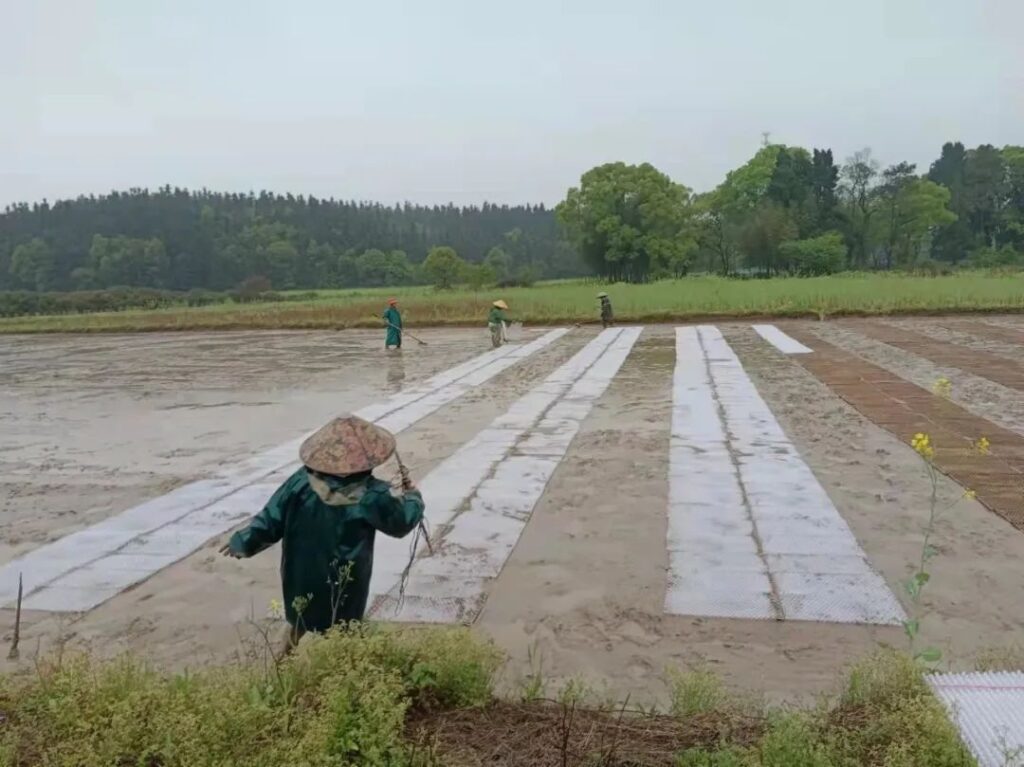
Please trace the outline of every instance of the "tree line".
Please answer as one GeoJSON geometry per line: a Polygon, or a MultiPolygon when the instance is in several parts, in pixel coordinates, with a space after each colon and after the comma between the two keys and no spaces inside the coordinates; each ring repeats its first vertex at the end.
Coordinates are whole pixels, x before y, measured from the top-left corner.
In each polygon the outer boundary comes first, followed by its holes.
{"type": "Polygon", "coordinates": [[[268,193],[229,194],[164,187],[154,192],[140,189],[61,201],[11,205],[0,216],[0,291],[93,291],[117,287],[225,291],[256,278],[276,290],[421,284],[517,284],[542,279],[594,275],[613,280],[642,281],[703,271],[727,275],[826,274],[844,270],[921,269],[936,271],[963,264],[982,267],[1020,265],[1024,259],[1024,147],[982,145],[972,149],[951,141],[925,172],[904,161],[883,168],[867,149],[838,164],[830,150],[767,144],[712,191],[698,195],[650,165],[605,164],[588,171],[554,210],[538,205],[427,206],[363,203],[268,193]]]}
{"type": "Polygon", "coordinates": [[[883,168],[866,148],[837,165],[831,149],[807,149],[776,144],[765,145],[744,165],[730,172],[716,190],[698,195],[650,165],[631,166],[616,162],[591,169],[555,210],[590,270],[612,280],[641,280],[680,275],[697,270],[729,275],[826,274],[846,270],[887,269],[918,269],[934,272],[962,264],[980,267],[1024,265],[1024,147],[982,145],[970,150],[952,141],[943,146],[940,157],[922,174],[912,163],[900,162],[883,168]]]}
{"type": "Polygon", "coordinates": [[[272,194],[228,194],[163,187],[155,192],[139,189],[61,201],[11,205],[0,216],[0,290],[66,291],[127,287],[222,290],[233,289],[250,277],[263,277],[277,289],[382,286],[422,282],[421,266],[431,247],[453,247],[465,263],[480,265],[490,256],[490,265],[481,275],[510,281],[577,276],[583,269],[550,211],[542,205],[423,206],[408,204],[394,206],[272,194]]]}

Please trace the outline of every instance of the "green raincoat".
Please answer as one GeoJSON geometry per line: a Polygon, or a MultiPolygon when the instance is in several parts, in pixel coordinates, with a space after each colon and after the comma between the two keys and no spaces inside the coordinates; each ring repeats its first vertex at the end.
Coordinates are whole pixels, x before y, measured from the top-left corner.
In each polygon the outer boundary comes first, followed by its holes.
{"type": "Polygon", "coordinates": [[[238,556],[250,557],[282,540],[281,572],[286,618],[290,624],[311,631],[324,631],[336,623],[362,619],[367,606],[376,531],[399,538],[413,530],[423,517],[424,503],[419,491],[408,491],[401,497],[392,496],[390,485],[368,473],[348,478],[338,478],[312,474],[303,466],[280,487],[246,529],[237,532],[230,538],[229,549],[238,556]]]}
{"type": "Polygon", "coordinates": [[[507,320],[504,310],[497,307],[491,307],[488,318],[488,324],[491,325],[506,322],[507,320]]]}
{"type": "Polygon", "coordinates": [[[400,313],[396,307],[390,306],[382,315],[385,321],[389,323],[386,332],[386,337],[385,346],[388,347],[394,346],[400,348],[402,341],[402,321],[400,313]]]}
{"type": "Polygon", "coordinates": [[[492,346],[496,348],[500,347],[505,341],[505,326],[506,316],[503,310],[495,306],[490,309],[488,317],[488,326],[491,334],[492,346]]]}

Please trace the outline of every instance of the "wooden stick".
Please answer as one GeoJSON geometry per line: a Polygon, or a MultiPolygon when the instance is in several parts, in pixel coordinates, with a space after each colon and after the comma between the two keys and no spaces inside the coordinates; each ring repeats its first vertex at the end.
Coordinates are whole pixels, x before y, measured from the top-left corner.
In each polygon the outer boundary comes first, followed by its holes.
{"type": "MultiPolygon", "coordinates": [[[[414,535],[410,550],[409,560],[401,575],[400,579],[397,602],[399,610],[404,602],[406,586],[414,563],[416,558],[419,541],[421,537],[426,544],[429,554],[433,555],[433,549],[429,534],[424,521],[421,519],[414,535]]],[[[401,477],[403,490],[407,490],[413,487],[409,472],[396,449],[394,453],[401,477]]]]}
{"type": "Polygon", "coordinates": [[[390,321],[384,320],[387,325],[392,328],[396,330],[401,334],[407,335],[415,340],[422,345],[427,345],[427,342],[426,342],[407,331],[402,328],[396,326],[392,323],[390,321]]]}
{"type": "MultiPolygon", "coordinates": [[[[409,471],[402,461],[396,447],[396,449],[394,453],[401,477],[403,490],[407,490],[412,487],[412,483],[409,471]]],[[[433,551],[432,544],[424,522],[421,518],[418,528],[423,537],[428,549],[428,553],[432,555],[433,551]]]]}
{"type": "Polygon", "coordinates": [[[10,649],[7,658],[10,660],[17,660],[19,656],[20,627],[23,595],[23,581],[22,574],[19,572],[19,584],[16,607],[15,624],[13,637],[10,649]]]}

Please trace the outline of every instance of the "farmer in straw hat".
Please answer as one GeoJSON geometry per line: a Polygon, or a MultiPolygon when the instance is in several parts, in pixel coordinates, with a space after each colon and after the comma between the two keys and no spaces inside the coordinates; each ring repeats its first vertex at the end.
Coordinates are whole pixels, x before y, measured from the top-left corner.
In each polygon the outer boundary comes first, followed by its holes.
{"type": "Polygon", "coordinates": [[[386,324],[386,330],[385,349],[387,350],[393,347],[397,349],[401,349],[402,343],[402,320],[401,315],[398,309],[398,302],[396,298],[390,298],[388,301],[388,307],[384,312],[382,316],[386,324]]]}
{"type": "Polygon", "coordinates": [[[493,303],[488,316],[488,326],[491,334],[492,344],[495,347],[499,347],[507,341],[506,330],[506,325],[507,317],[505,313],[509,306],[502,300],[496,300],[493,303]]]}
{"type": "Polygon", "coordinates": [[[310,437],[299,448],[303,466],[285,481],[245,529],[235,533],[220,553],[237,558],[248,558],[282,540],[281,571],[285,616],[289,624],[281,654],[288,652],[307,631],[321,632],[338,623],[362,619],[367,606],[376,532],[401,539],[420,523],[425,505],[420,493],[409,481],[400,496],[393,494],[390,484],[374,477],[371,471],[395,453],[396,441],[391,433],[355,416],[337,417],[310,437]]]}
{"type": "Polygon", "coordinates": [[[600,318],[604,328],[610,327],[614,321],[612,308],[610,299],[607,293],[602,291],[596,295],[600,302],[600,318]]]}

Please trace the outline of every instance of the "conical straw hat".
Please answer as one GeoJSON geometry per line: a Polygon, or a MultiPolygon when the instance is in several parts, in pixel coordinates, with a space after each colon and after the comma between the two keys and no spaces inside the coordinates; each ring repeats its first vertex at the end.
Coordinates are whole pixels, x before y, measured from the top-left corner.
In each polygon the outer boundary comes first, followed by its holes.
{"type": "Polygon", "coordinates": [[[504,310],[508,309],[507,303],[503,300],[498,300],[493,302],[493,306],[504,310]]]}
{"type": "Polygon", "coordinates": [[[363,419],[351,415],[335,418],[312,435],[301,445],[299,453],[301,461],[309,468],[321,473],[340,476],[368,471],[386,461],[395,452],[396,440],[390,432],[363,419]]]}

